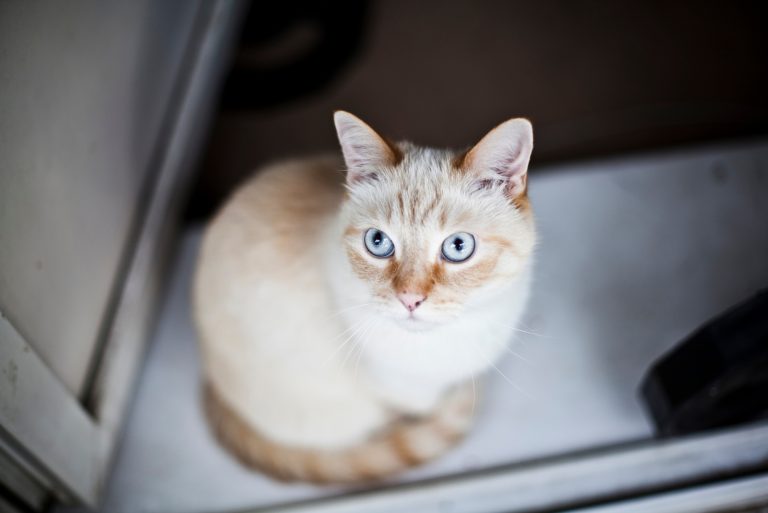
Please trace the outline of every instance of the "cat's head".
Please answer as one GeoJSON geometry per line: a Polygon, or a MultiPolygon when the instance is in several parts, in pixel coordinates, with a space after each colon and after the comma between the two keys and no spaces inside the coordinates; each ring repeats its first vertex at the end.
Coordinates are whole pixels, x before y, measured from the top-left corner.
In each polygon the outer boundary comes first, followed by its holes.
{"type": "Polygon", "coordinates": [[[343,248],[360,292],[356,301],[372,305],[381,313],[407,328],[419,330],[450,321],[468,310],[485,308],[510,286],[526,268],[532,252],[535,239],[532,215],[527,197],[527,170],[533,143],[531,123],[524,119],[512,119],[497,126],[468,151],[458,152],[417,147],[409,143],[392,143],[381,136],[361,120],[346,112],[335,113],[335,122],[347,169],[347,193],[342,213],[344,225],[343,248]]]}

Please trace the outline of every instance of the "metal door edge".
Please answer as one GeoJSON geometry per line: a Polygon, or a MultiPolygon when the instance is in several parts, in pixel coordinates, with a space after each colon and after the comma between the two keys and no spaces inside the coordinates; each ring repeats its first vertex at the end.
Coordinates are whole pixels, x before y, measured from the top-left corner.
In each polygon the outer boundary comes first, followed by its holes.
{"type": "Polygon", "coordinates": [[[696,484],[716,481],[768,470],[768,421],[752,425],[676,439],[652,440],[583,452],[577,454],[422,482],[397,485],[382,489],[286,505],[277,505],[242,511],[253,513],[264,511],[299,513],[390,513],[416,511],[421,513],[440,512],[462,513],[551,511],[638,496],[696,484]]]}

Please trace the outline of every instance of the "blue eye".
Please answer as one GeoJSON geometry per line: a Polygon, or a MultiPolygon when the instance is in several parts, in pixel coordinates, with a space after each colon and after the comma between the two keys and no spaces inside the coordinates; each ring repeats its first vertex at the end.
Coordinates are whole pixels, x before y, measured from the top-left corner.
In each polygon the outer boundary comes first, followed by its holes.
{"type": "Polygon", "coordinates": [[[367,250],[374,256],[380,258],[387,258],[393,255],[395,249],[394,244],[388,236],[383,231],[373,228],[371,228],[366,231],[364,238],[364,242],[367,250]]]}
{"type": "Polygon", "coordinates": [[[465,261],[473,255],[475,248],[475,240],[473,235],[465,232],[458,232],[451,235],[445,239],[442,245],[442,255],[448,261],[456,263],[465,261]]]}

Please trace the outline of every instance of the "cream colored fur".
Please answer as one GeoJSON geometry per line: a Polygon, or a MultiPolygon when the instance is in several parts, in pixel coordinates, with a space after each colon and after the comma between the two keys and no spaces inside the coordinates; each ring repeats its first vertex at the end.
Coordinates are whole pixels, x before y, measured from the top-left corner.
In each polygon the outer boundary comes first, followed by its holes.
{"type": "Polygon", "coordinates": [[[336,119],[348,172],[345,192],[344,162],[334,156],[280,163],[260,171],[234,194],[208,227],[202,244],[194,290],[195,313],[207,383],[247,424],[267,438],[288,446],[328,450],[349,448],[365,442],[402,414],[430,415],[447,392],[489,369],[504,353],[527,300],[534,233],[531,213],[515,202],[525,194],[525,176],[532,143],[528,122],[514,120],[500,126],[463,158],[451,152],[416,148],[408,144],[390,145],[363,123],[347,113],[338,113],[336,119]],[[384,276],[397,272],[402,283],[419,285],[434,272],[427,299],[410,317],[384,276]],[[440,260],[441,241],[458,230],[475,234],[477,251],[469,261],[453,265],[440,260]],[[395,243],[399,265],[369,255],[363,245],[363,230],[372,227],[385,231],[395,243]],[[396,208],[400,196],[405,208],[396,208]]]}

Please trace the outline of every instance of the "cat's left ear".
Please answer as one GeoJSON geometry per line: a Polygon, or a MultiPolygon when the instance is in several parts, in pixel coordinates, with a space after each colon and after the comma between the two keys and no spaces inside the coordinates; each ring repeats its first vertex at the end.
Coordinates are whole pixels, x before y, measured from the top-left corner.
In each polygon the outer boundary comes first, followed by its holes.
{"type": "Polygon", "coordinates": [[[348,170],[347,177],[347,183],[352,184],[368,179],[375,179],[377,170],[386,167],[396,165],[399,158],[399,152],[388,142],[367,124],[355,116],[345,111],[337,111],[333,114],[338,137],[348,170]]]}
{"type": "Polygon", "coordinates": [[[466,153],[459,164],[460,168],[477,175],[480,181],[499,180],[505,182],[507,195],[513,200],[524,195],[527,190],[527,171],[533,147],[533,136],[532,125],[527,119],[517,118],[502,123],[493,129],[486,135],[470,150],[466,153]]]}

